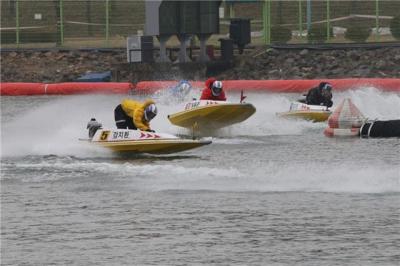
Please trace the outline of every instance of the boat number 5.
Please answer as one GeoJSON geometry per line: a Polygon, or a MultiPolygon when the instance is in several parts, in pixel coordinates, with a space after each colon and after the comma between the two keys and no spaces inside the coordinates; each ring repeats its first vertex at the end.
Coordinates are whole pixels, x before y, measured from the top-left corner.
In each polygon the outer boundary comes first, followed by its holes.
{"type": "Polygon", "coordinates": [[[110,133],[109,131],[103,131],[100,137],[100,140],[104,141],[107,140],[108,137],[110,133]]]}

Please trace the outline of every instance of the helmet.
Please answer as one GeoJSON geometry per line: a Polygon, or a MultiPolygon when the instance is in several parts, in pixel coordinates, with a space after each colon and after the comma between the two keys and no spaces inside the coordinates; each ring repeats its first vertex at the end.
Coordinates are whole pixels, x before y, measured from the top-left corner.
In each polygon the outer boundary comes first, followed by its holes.
{"type": "Polygon", "coordinates": [[[211,89],[213,96],[219,96],[221,94],[222,90],[222,82],[220,81],[214,81],[212,85],[211,89]]]}
{"type": "Polygon", "coordinates": [[[179,86],[179,92],[185,94],[189,92],[191,88],[191,86],[189,82],[185,80],[183,80],[183,82],[182,80],[178,86],[179,86]]]}
{"type": "Polygon", "coordinates": [[[155,104],[151,104],[149,105],[145,108],[144,117],[146,121],[149,121],[153,119],[157,114],[157,108],[155,104]]]}
{"type": "Polygon", "coordinates": [[[321,91],[321,95],[325,98],[330,99],[332,98],[332,94],[331,89],[332,91],[332,85],[329,83],[323,82],[325,83],[321,83],[319,87],[320,87],[321,91]]]}
{"type": "Polygon", "coordinates": [[[321,82],[319,85],[319,88],[323,90],[331,91],[332,89],[332,85],[329,83],[325,82],[321,82]]]}

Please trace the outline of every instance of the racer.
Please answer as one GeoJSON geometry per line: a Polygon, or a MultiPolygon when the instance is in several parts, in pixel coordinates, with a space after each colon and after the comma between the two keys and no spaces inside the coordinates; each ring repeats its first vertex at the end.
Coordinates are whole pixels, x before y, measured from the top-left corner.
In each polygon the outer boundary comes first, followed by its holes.
{"type": "Polygon", "coordinates": [[[171,89],[171,96],[179,100],[182,100],[188,95],[192,88],[191,84],[187,81],[185,80],[181,80],[176,86],[171,89]]]}
{"type": "Polygon", "coordinates": [[[115,122],[118,129],[139,129],[143,131],[156,132],[150,128],[150,122],[157,114],[157,108],[153,100],[149,99],[142,103],[134,100],[128,99],[124,99],[121,104],[116,107],[114,111],[115,122]]]}
{"type": "Polygon", "coordinates": [[[94,118],[90,118],[92,119],[88,122],[87,126],[89,138],[92,139],[95,134],[97,130],[102,128],[102,124],[95,120],[97,119],[94,118]]]}
{"type": "Polygon", "coordinates": [[[219,81],[214,78],[209,78],[205,83],[205,88],[203,89],[202,94],[200,100],[209,100],[226,101],[226,97],[223,89],[223,85],[221,81],[219,81]]]}
{"type": "Polygon", "coordinates": [[[306,99],[301,102],[304,102],[310,105],[320,105],[330,107],[333,105],[332,98],[332,86],[330,83],[326,82],[321,82],[317,87],[311,88],[308,92],[306,96],[306,99]]]}

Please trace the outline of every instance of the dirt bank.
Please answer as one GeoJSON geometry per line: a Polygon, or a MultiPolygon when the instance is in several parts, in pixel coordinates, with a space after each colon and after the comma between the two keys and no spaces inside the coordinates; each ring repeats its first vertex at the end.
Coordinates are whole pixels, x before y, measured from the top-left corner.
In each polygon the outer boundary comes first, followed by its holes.
{"type": "Polygon", "coordinates": [[[222,79],[302,79],[325,78],[372,77],[400,78],[400,48],[390,48],[368,49],[362,48],[342,50],[283,50],[259,48],[240,56],[236,56],[234,62],[230,64],[222,64],[214,63],[207,66],[196,63],[188,63],[183,65],[171,64],[127,64],[125,50],[101,51],[14,51],[10,52],[2,51],[1,56],[1,82],[62,82],[73,81],[81,75],[89,71],[96,72],[113,70],[113,81],[126,81],[137,82],[141,80],[186,79],[203,79],[208,75],[215,75],[222,79]]]}

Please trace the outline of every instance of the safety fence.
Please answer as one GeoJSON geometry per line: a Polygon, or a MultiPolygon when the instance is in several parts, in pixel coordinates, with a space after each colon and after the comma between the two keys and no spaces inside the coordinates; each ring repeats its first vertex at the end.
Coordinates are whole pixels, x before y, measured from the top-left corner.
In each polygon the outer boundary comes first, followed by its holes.
{"type": "MultiPolygon", "coordinates": [[[[258,0],[225,0],[220,7],[220,35],[214,36],[214,41],[229,33],[230,18],[247,18],[251,19],[252,43],[257,44],[286,43],[308,43],[387,42],[400,41],[400,0],[367,0],[363,1],[323,0],[258,0]]],[[[138,1],[116,0],[45,0],[35,1],[13,0],[1,0],[1,44],[6,45],[16,45],[27,44],[31,46],[35,43],[50,43],[57,46],[67,47],[71,46],[88,47],[125,47],[127,36],[143,32],[145,20],[145,0],[138,1]]]]}

